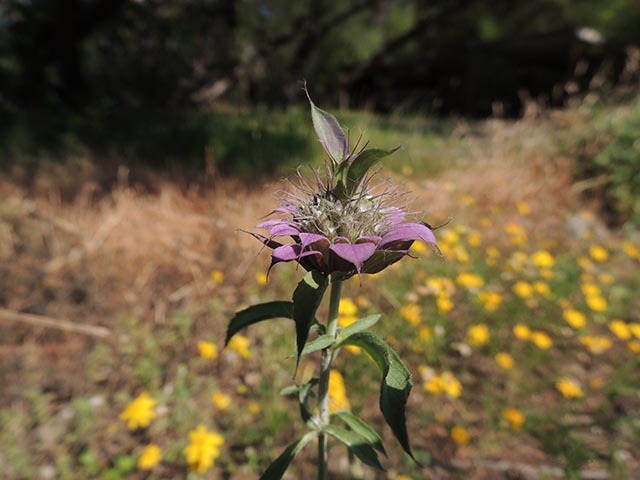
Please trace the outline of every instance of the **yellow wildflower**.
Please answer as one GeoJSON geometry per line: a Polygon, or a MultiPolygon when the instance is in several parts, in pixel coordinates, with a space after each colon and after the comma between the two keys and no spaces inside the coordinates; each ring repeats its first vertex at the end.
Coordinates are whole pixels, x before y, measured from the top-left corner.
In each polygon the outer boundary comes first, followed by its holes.
{"type": "Polygon", "coordinates": [[[260,413],[261,409],[260,405],[257,402],[253,401],[251,402],[250,402],[247,408],[248,408],[249,413],[253,415],[258,415],[256,414],[260,413]]]}
{"type": "Polygon", "coordinates": [[[559,392],[566,398],[576,398],[583,397],[584,393],[582,389],[578,383],[571,379],[565,377],[556,382],[556,387],[559,392]]]}
{"type": "Polygon", "coordinates": [[[551,290],[549,286],[546,282],[539,281],[535,281],[533,285],[534,290],[540,295],[547,297],[551,296],[551,290]]]}
{"type": "Polygon", "coordinates": [[[468,244],[474,247],[478,247],[481,243],[482,239],[482,235],[477,231],[472,231],[468,237],[468,244]]]}
{"type": "Polygon", "coordinates": [[[636,354],[640,354],[640,341],[633,340],[628,342],[627,341],[627,346],[630,351],[636,354]]]}
{"type": "Polygon", "coordinates": [[[501,256],[500,251],[496,248],[492,246],[488,247],[487,247],[485,251],[487,256],[491,258],[498,258],[501,256]]]}
{"type": "Polygon", "coordinates": [[[451,372],[444,372],[441,376],[435,375],[426,381],[423,386],[426,391],[436,395],[439,395],[445,393],[451,397],[457,398],[461,395],[462,389],[462,385],[451,372]]]}
{"type": "Polygon", "coordinates": [[[211,280],[216,284],[220,284],[223,282],[224,278],[224,274],[222,271],[218,270],[213,270],[210,275],[211,280]]]}
{"type": "Polygon", "coordinates": [[[516,207],[519,213],[519,214],[524,216],[528,215],[532,212],[528,203],[524,201],[519,201],[516,203],[516,207]]]}
{"type": "Polygon", "coordinates": [[[244,384],[240,384],[236,387],[236,391],[239,395],[243,395],[247,393],[248,391],[248,387],[244,384]]]}
{"type": "Polygon", "coordinates": [[[502,413],[502,417],[504,418],[512,429],[516,431],[520,430],[525,422],[525,417],[523,413],[519,410],[515,408],[510,407],[504,409],[502,413]]]}
{"type": "Polygon", "coordinates": [[[190,443],[184,449],[185,456],[190,468],[198,473],[202,474],[213,466],[214,462],[220,455],[220,448],[224,443],[224,437],[216,432],[209,432],[203,425],[199,425],[196,429],[189,432],[190,443]]]}
{"type": "Polygon", "coordinates": [[[450,311],[453,308],[453,304],[450,299],[448,295],[439,295],[436,300],[436,304],[440,314],[444,315],[450,311]]]}
{"type": "Polygon", "coordinates": [[[420,306],[416,304],[410,304],[403,306],[400,310],[400,315],[406,320],[410,323],[417,326],[420,322],[422,317],[422,311],[420,306]]]}
{"type": "Polygon", "coordinates": [[[474,197],[470,195],[463,195],[459,197],[459,201],[464,205],[469,206],[475,204],[476,201],[474,197]]]}
{"type": "Polygon", "coordinates": [[[553,278],[554,277],[554,273],[553,270],[549,269],[542,269],[540,272],[541,277],[547,280],[549,280],[553,278]]]}
{"type": "Polygon", "coordinates": [[[454,426],[451,431],[451,437],[454,442],[459,445],[465,445],[469,443],[470,439],[470,435],[464,427],[460,426],[454,426]]]}
{"type": "Polygon", "coordinates": [[[601,290],[599,286],[595,284],[591,283],[584,283],[581,285],[581,289],[584,295],[588,297],[589,296],[600,296],[601,294],[601,290]]]}
{"type": "Polygon", "coordinates": [[[499,352],[494,357],[498,365],[505,370],[509,370],[513,368],[514,364],[514,360],[512,356],[508,353],[504,352],[499,352]]]}
{"type": "Polygon", "coordinates": [[[609,338],[602,336],[597,336],[585,335],[579,339],[581,343],[587,347],[592,353],[596,354],[600,354],[608,350],[612,346],[612,342],[609,338]]]}
{"type": "Polygon", "coordinates": [[[576,260],[579,266],[584,270],[592,270],[593,268],[593,264],[589,258],[583,256],[579,256],[576,260]]]}
{"type": "Polygon", "coordinates": [[[534,291],[532,286],[529,282],[523,281],[518,281],[512,288],[516,295],[523,299],[527,299],[531,297],[534,291]]]}
{"type": "Polygon", "coordinates": [[[406,475],[399,475],[395,477],[395,480],[412,480],[412,478],[406,475]]]}
{"type": "Polygon", "coordinates": [[[470,327],[467,332],[466,341],[469,345],[477,347],[484,345],[488,342],[490,337],[490,333],[488,328],[486,324],[477,324],[470,327]]]}
{"type": "Polygon", "coordinates": [[[456,279],[457,283],[467,288],[473,289],[481,288],[484,284],[484,280],[480,276],[476,274],[463,272],[458,275],[456,279]]]}
{"type": "Polygon", "coordinates": [[[457,245],[453,248],[453,252],[455,257],[457,261],[461,263],[465,263],[469,262],[470,258],[470,256],[466,249],[462,246],[461,245],[457,245]]]}
{"type": "Polygon", "coordinates": [[[505,231],[508,235],[517,236],[523,235],[525,234],[525,230],[524,229],[521,225],[515,223],[511,223],[507,225],[506,225],[504,229],[505,231]]]}
{"type": "Polygon", "coordinates": [[[551,338],[547,333],[540,331],[533,331],[531,334],[531,340],[538,348],[543,349],[548,349],[553,346],[553,342],[551,338]]]}
{"type": "Polygon", "coordinates": [[[358,355],[360,354],[362,350],[361,347],[358,347],[354,345],[348,345],[344,346],[344,349],[354,355],[358,355]]]}
{"type": "Polygon", "coordinates": [[[333,412],[341,410],[349,410],[351,406],[346,394],[346,390],[342,374],[336,370],[331,370],[329,380],[328,392],[329,400],[329,408],[330,412],[333,412]]]}
{"type": "Polygon", "coordinates": [[[428,250],[428,249],[425,243],[421,241],[415,241],[412,245],[411,247],[414,252],[419,253],[417,254],[423,253],[428,250]]]}
{"type": "Polygon", "coordinates": [[[589,251],[590,257],[599,262],[603,262],[607,260],[609,256],[609,253],[604,247],[595,245],[596,246],[591,246],[589,251]]]}
{"type": "Polygon", "coordinates": [[[137,465],[139,469],[144,470],[150,470],[154,468],[161,460],[161,451],[160,447],[156,444],[148,444],[143,451],[138,459],[137,465]]]}
{"type": "Polygon", "coordinates": [[[255,276],[256,282],[260,285],[266,285],[268,281],[267,275],[266,274],[262,272],[259,272],[255,274],[255,276]]]}
{"type": "Polygon", "coordinates": [[[419,339],[425,342],[429,342],[433,340],[433,330],[429,327],[424,326],[426,327],[421,327],[419,330],[419,339]]]}
{"type": "Polygon", "coordinates": [[[604,297],[600,296],[587,296],[586,299],[586,303],[588,307],[592,310],[596,312],[605,312],[608,308],[608,302],[604,297]]]}
{"type": "Polygon", "coordinates": [[[218,357],[218,352],[217,347],[214,343],[205,341],[199,341],[197,344],[198,349],[201,357],[207,359],[214,359],[218,357]]]}
{"type": "Polygon", "coordinates": [[[527,340],[530,338],[531,334],[531,330],[525,325],[521,324],[518,324],[513,327],[513,332],[515,336],[519,339],[523,340],[527,340]]]}
{"type": "Polygon", "coordinates": [[[130,430],[135,430],[138,428],[146,428],[157,415],[155,409],[157,401],[146,392],[142,392],[139,396],[127,405],[120,415],[120,419],[126,421],[130,430]]]}
{"type": "Polygon", "coordinates": [[[212,395],[211,401],[215,405],[217,409],[223,411],[227,410],[230,406],[232,402],[232,398],[228,395],[220,392],[217,392],[212,395]]]}
{"type": "Polygon", "coordinates": [[[640,248],[637,247],[634,243],[630,241],[627,241],[623,243],[623,252],[631,258],[634,259],[640,260],[640,248]]]}
{"type": "Polygon", "coordinates": [[[598,278],[601,283],[605,285],[611,285],[615,280],[614,276],[610,274],[605,273],[601,273],[598,278]]]}
{"type": "Polygon", "coordinates": [[[440,237],[440,242],[444,243],[453,244],[458,242],[459,241],[459,237],[457,233],[454,232],[456,231],[450,230],[446,230],[440,237]]]}
{"type": "Polygon", "coordinates": [[[544,250],[539,250],[531,255],[531,262],[539,268],[543,269],[547,269],[553,267],[555,263],[555,261],[553,257],[548,251],[544,250]]]}
{"type": "Polygon", "coordinates": [[[577,329],[583,328],[586,324],[586,317],[583,313],[571,308],[563,311],[563,318],[572,328],[577,329]]]}
{"type": "Polygon", "coordinates": [[[339,315],[346,315],[351,316],[357,314],[358,308],[356,304],[351,298],[345,297],[340,300],[339,307],[339,315]]]}
{"type": "Polygon", "coordinates": [[[640,323],[635,322],[633,323],[628,324],[628,327],[633,336],[640,340],[640,323]]]}
{"type": "Polygon", "coordinates": [[[247,359],[251,358],[252,355],[249,349],[250,344],[250,340],[245,336],[241,334],[235,334],[228,343],[228,347],[242,357],[242,358],[247,359]]]}
{"type": "Polygon", "coordinates": [[[500,293],[489,291],[485,292],[481,292],[478,294],[478,298],[482,304],[485,309],[490,312],[496,311],[502,302],[502,296],[500,293]]]}
{"type": "Polygon", "coordinates": [[[609,322],[608,326],[611,332],[617,337],[622,340],[628,340],[632,337],[632,332],[627,323],[619,319],[615,319],[609,322]]]}

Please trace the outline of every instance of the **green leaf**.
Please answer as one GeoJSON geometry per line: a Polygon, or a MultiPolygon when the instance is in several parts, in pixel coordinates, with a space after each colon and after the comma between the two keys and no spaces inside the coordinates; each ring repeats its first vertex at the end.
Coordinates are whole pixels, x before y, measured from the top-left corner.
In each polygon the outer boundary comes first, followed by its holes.
{"type": "Polygon", "coordinates": [[[406,423],[405,408],[412,387],[411,374],[395,351],[379,337],[369,332],[359,332],[352,335],[343,341],[341,345],[354,345],[363,348],[372,358],[380,369],[383,375],[380,393],[380,408],[387,423],[404,450],[416,461],[410,447],[406,423]]]}
{"type": "Polygon", "coordinates": [[[274,301],[251,306],[244,310],[237,312],[234,317],[230,320],[227,331],[225,342],[225,347],[231,338],[242,329],[259,322],[265,320],[277,318],[288,318],[293,319],[293,303],[289,301],[274,301]]]}
{"type": "Polygon", "coordinates": [[[311,411],[308,406],[308,398],[312,387],[319,383],[319,379],[314,377],[306,383],[302,385],[298,393],[299,395],[300,412],[304,422],[307,424],[313,415],[311,411]]]}
{"type": "Polygon", "coordinates": [[[337,163],[342,162],[348,153],[348,147],[346,138],[342,129],[336,118],[331,114],[317,107],[311,99],[308,92],[305,87],[305,92],[308,98],[311,108],[312,122],[317,135],[323,147],[329,156],[337,163]]]}
{"type": "Polygon", "coordinates": [[[351,430],[360,435],[374,448],[382,453],[386,456],[386,452],[382,443],[382,440],[378,434],[374,429],[361,419],[353,414],[352,412],[345,410],[333,413],[331,416],[339,419],[345,423],[351,430]]]}
{"type": "Polygon", "coordinates": [[[373,447],[365,438],[354,431],[350,431],[330,424],[324,427],[324,431],[337,439],[349,448],[360,460],[366,464],[384,471],[385,470],[379,461],[377,454],[373,447]]]}
{"type": "Polygon", "coordinates": [[[312,353],[317,351],[322,350],[330,346],[335,342],[335,338],[330,335],[326,334],[316,338],[312,341],[306,344],[301,354],[304,355],[312,353]]]}
{"type": "Polygon", "coordinates": [[[261,480],[277,480],[281,479],[292,461],[299,452],[316,436],[316,432],[309,432],[301,438],[290,444],[282,453],[267,469],[260,477],[261,480]]]}
{"type": "Polygon", "coordinates": [[[299,283],[294,292],[293,297],[293,318],[296,324],[297,352],[296,370],[299,363],[299,360],[309,335],[310,328],[314,321],[316,312],[322,300],[325,291],[328,285],[328,278],[316,271],[312,271],[307,273],[299,283]]]}
{"type": "Polygon", "coordinates": [[[367,329],[371,327],[376,324],[379,320],[381,316],[380,314],[374,314],[360,319],[341,330],[337,338],[338,345],[347,338],[352,335],[359,332],[367,329]]]}
{"type": "Polygon", "coordinates": [[[353,193],[357,188],[369,170],[382,159],[392,154],[400,148],[399,146],[390,150],[376,149],[372,149],[366,150],[352,160],[350,162],[348,168],[343,176],[343,181],[347,195],[353,193]]]}

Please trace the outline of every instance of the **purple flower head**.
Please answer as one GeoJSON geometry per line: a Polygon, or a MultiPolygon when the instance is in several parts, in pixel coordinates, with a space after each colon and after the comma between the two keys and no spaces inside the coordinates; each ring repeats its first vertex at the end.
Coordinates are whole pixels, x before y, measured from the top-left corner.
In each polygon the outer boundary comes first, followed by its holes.
{"type": "Polygon", "coordinates": [[[298,192],[284,195],[281,206],[272,213],[279,213],[283,218],[273,219],[260,223],[257,227],[269,231],[269,236],[248,232],[267,246],[273,249],[271,267],[277,263],[295,261],[308,271],[316,270],[325,275],[336,274],[343,278],[365,273],[370,274],[377,273],[407,255],[414,241],[420,240],[437,248],[436,239],[431,229],[424,224],[407,220],[406,209],[396,204],[400,194],[388,188],[377,194],[371,186],[373,175],[369,174],[369,169],[395,150],[362,149],[349,152],[346,139],[335,117],[319,109],[310,100],[314,127],[331,160],[327,165],[327,178],[325,182],[317,175],[317,186],[310,185],[302,179],[298,192]]]}

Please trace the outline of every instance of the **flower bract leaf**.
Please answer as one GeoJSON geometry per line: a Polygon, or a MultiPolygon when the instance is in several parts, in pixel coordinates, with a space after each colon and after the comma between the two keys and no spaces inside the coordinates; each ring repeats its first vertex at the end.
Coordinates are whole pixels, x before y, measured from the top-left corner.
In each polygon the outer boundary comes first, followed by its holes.
{"type": "Polygon", "coordinates": [[[261,476],[259,480],[280,480],[295,457],[307,444],[311,442],[317,433],[312,431],[304,435],[304,436],[290,444],[282,453],[267,469],[261,476]]]}
{"type": "Polygon", "coordinates": [[[362,462],[368,465],[384,471],[385,470],[379,461],[377,454],[375,450],[367,439],[358,433],[352,430],[348,430],[334,425],[329,424],[324,427],[324,431],[338,440],[348,447],[350,451],[354,453],[362,462]]]}
{"type": "Polygon", "coordinates": [[[332,414],[331,417],[337,418],[343,422],[353,431],[366,439],[371,446],[385,455],[387,455],[383,445],[382,440],[378,434],[374,429],[361,419],[348,410],[342,410],[332,414]]]}
{"type": "Polygon", "coordinates": [[[294,292],[293,297],[293,318],[296,324],[297,353],[296,370],[301,355],[308,338],[310,329],[315,319],[316,312],[322,300],[325,291],[328,285],[328,278],[317,271],[312,271],[307,273],[299,283],[294,292]]]}
{"type": "Polygon", "coordinates": [[[339,163],[345,158],[348,153],[348,147],[346,138],[342,129],[337,119],[331,114],[317,107],[313,102],[307,91],[307,95],[311,108],[312,122],[317,135],[324,149],[334,162],[339,163]]]}
{"type": "Polygon", "coordinates": [[[338,169],[336,173],[339,180],[343,184],[346,195],[350,195],[355,191],[371,168],[384,158],[392,154],[401,147],[396,147],[390,150],[378,149],[370,149],[364,151],[348,162],[343,162],[338,169]]]}
{"type": "Polygon", "coordinates": [[[265,303],[254,305],[236,313],[234,317],[230,320],[227,330],[225,345],[226,346],[231,338],[242,329],[259,322],[265,320],[277,318],[288,318],[293,319],[293,302],[287,301],[274,301],[265,303]]]}
{"type": "Polygon", "coordinates": [[[380,314],[375,314],[363,318],[358,320],[346,327],[341,330],[337,338],[338,344],[350,336],[361,331],[366,330],[376,324],[379,320],[381,316],[380,314]]]}
{"type": "Polygon", "coordinates": [[[380,392],[380,408],[386,422],[405,451],[417,462],[411,450],[407,431],[405,410],[408,397],[412,387],[411,374],[396,352],[385,342],[377,336],[369,332],[358,332],[345,339],[340,345],[353,345],[363,348],[372,358],[380,369],[383,375],[380,392]]]}

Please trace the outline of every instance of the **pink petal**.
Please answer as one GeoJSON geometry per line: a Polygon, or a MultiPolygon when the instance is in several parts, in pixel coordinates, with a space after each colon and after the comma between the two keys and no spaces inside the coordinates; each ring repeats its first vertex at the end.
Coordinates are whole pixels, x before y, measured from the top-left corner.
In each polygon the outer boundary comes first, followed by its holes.
{"type": "Polygon", "coordinates": [[[409,224],[401,224],[396,226],[382,238],[381,245],[383,248],[391,243],[401,241],[410,241],[421,240],[427,243],[436,244],[436,240],[434,235],[430,229],[424,225],[419,223],[411,223],[409,224]]]}

